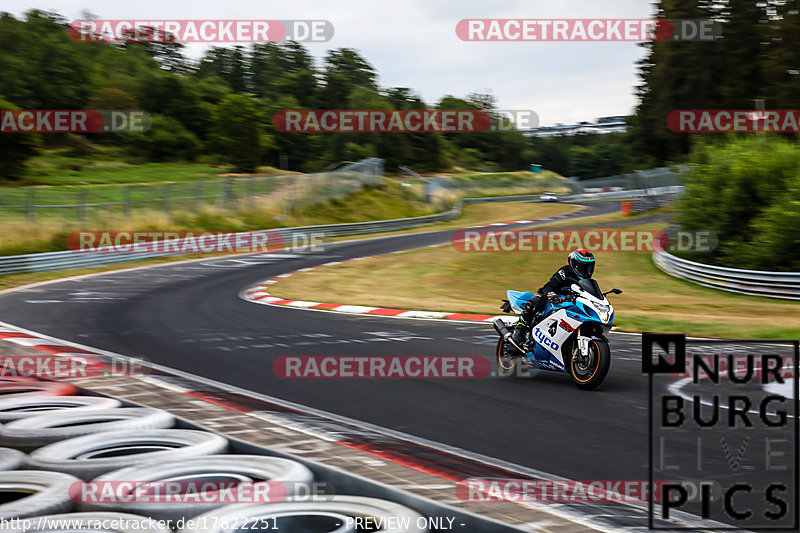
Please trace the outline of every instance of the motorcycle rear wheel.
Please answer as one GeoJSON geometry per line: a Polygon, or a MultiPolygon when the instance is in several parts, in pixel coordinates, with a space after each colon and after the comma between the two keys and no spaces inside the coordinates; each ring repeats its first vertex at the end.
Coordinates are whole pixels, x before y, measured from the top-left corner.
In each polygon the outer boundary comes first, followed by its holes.
{"type": "MultiPolygon", "coordinates": [[[[506,354],[505,340],[501,337],[498,341],[496,349],[496,355],[495,359],[496,373],[498,377],[506,378],[513,376],[517,373],[517,369],[520,362],[520,357],[512,357],[506,354]]],[[[513,331],[513,327],[509,329],[513,331]]]]}

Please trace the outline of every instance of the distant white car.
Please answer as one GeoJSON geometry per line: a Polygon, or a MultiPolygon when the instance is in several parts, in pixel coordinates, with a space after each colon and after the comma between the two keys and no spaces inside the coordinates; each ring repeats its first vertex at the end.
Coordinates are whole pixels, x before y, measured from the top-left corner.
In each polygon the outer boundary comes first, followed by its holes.
{"type": "Polygon", "coordinates": [[[555,193],[545,192],[540,196],[540,200],[546,202],[556,202],[558,201],[558,197],[555,193]]]}

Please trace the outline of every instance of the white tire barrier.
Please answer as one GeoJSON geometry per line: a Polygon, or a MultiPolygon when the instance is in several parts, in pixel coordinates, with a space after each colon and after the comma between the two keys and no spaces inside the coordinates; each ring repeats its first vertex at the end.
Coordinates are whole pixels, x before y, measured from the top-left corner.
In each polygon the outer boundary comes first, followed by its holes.
{"type": "Polygon", "coordinates": [[[57,412],[69,411],[74,412],[83,412],[98,409],[109,409],[121,406],[121,402],[115,399],[97,396],[62,396],[32,395],[23,397],[9,398],[0,396],[0,422],[9,422],[13,420],[57,412]]]}
{"type": "Polygon", "coordinates": [[[0,399],[29,397],[36,395],[68,396],[77,392],[77,388],[69,383],[44,381],[40,381],[29,378],[17,378],[15,379],[5,379],[0,382],[0,399]]]}
{"type": "Polygon", "coordinates": [[[129,466],[158,461],[178,461],[192,457],[225,453],[229,444],[223,436],[204,431],[177,429],[161,429],[145,431],[125,431],[93,434],[61,441],[40,448],[31,453],[26,462],[29,468],[69,473],[86,480],[95,478],[107,472],[129,466]]]}
{"type": "Polygon", "coordinates": [[[175,418],[169,413],[160,409],[125,407],[99,410],[58,412],[11,421],[0,428],[0,445],[28,451],[59,441],[90,434],[113,431],[165,429],[174,426],[175,418]]]}
{"type": "Polygon", "coordinates": [[[0,448],[0,471],[11,470],[15,470],[22,467],[25,461],[25,454],[17,450],[6,448],[0,448]]]}
{"type": "MultiPolygon", "coordinates": [[[[222,483],[262,483],[262,489],[266,487],[268,482],[278,482],[285,486],[287,496],[294,494],[300,484],[306,488],[313,480],[313,474],[305,465],[289,459],[258,455],[212,455],[181,460],[177,462],[161,462],[129,467],[107,473],[93,480],[90,487],[97,490],[91,494],[101,494],[103,488],[113,487],[120,501],[106,502],[88,500],[79,504],[80,508],[86,510],[114,510],[146,515],[162,520],[188,518],[234,502],[224,500],[226,494],[214,489],[222,483]],[[144,502],[136,501],[134,486],[123,486],[123,482],[163,482],[176,481],[185,483],[185,491],[202,493],[198,498],[186,498],[192,501],[179,501],[176,497],[169,502],[144,502]],[[211,488],[203,489],[203,482],[212,481],[211,488]]],[[[256,488],[250,487],[247,492],[253,494],[256,488]]]]}
{"type": "Polygon", "coordinates": [[[22,470],[0,472],[0,486],[7,502],[0,504],[0,518],[7,520],[14,518],[24,518],[41,515],[66,512],[72,509],[74,505],[69,496],[69,487],[79,479],[67,474],[54,472],[39,472],[22,470]]]}

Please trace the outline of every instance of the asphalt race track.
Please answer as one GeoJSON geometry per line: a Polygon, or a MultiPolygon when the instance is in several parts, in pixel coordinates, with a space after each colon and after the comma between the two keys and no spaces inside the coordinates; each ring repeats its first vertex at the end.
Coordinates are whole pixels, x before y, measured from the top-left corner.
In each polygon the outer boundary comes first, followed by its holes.
{"type": "MultiPolygon", "coordinates": [[[[219,258],[93,276],[0,294],[0,320],[70,341],[136,357],[243,388],[519,465],[573,479],[647,479],[648,449],[648,380],[642,373],[639,335],[611,333],[612,365],[605,383],[595,392],[583,392],[574,387],[566,374],[540,372],[528,377],[467,380],[450,379],[310,380],[281,379],[272,372],[274,358],[289,355],[474,355],[491,357],[497,338],[492,325],[358,316],[258,305],[240,299],[239,292],[251,284],[282,273],[327,262],[449,242],[454,230],[448,230],[340,243],[329,246],[323,254],[267,254],[219,258]]],[[[589,202],[579,216],[609,213],[619,209],[619,202],[589,202]]],[[[537,288],[549,273],[531,273],[531,288],[537,288]]],[[[306,295],[309,300],[325,301],[324,295],[306,295]]]]}
{"type": "MultiPolygon", "coordinates": [[[[102,275],[83,280],[68,281],[0,296],[0,320],[64,339],[136,357],[248,389],[530,467],[570,477],[588,475],[613,478],[639,475],[646,464],[646,382],[642,377],[637,336],[612,336],[612,369],[602,390],[587,395],[574,388],[566,375],[539,373],[533,378],[469,380],[324,380],[304,381],[280,379],[273,374],[272,361],[282,355],[492,355],[497,336],[490,324],[471,324],[351,316],[257,305],[239,299],[238,292],[252,283],[292,270],[335,260],[419,247],[451,240],[452,230],[338,244],[322,254],[298,254],[288,258],[269,253],[249,264],[220,259],[102,275]],[[570,452],[577,430],[593,439],[589,451],[581,441],[579,454],[570,452]],[[620,461],[608,460],[625,449],[620,461]]],[[[579,216],[617,211],[619,202],[591,202],[579,216]]],[[[531,286],[541,284],[549,274],[532,275],[531,286]]],[[[324,299],[322,295],[308,295],[309,299],[324,299]]]]}

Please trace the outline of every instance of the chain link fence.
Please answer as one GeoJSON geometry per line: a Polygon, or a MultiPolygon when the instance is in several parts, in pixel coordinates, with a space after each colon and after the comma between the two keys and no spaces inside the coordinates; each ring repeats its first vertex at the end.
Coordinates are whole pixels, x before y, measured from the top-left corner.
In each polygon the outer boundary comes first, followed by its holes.
{"type": "Polygon", "coordinates": [[[180,211],[190,211],[202,206],[216,206],[227,210],[253,206],[258,202],[274,202],[280,211],[288,213],[293,208],[342,197],[369,184],[380,184],[383,179],[383,159],[371,158],[354,163],[350,163],[328,172],[313,174],[297,174],[250,176],[231,176],[215,179],[206,179],[183,183],[165,183],[115,186],[117,185],[67,188],[36,187],[0,188],[0,220],[15,218],[34,223],[42,219],[68,220],[82,222],[97,216],[113,213],[129,215],[135,211],[144,209],[161,211],[168,215],[180,211]]]}
{"type": "Polygon", "coordinates": [[[635,190],[676,186],[681,185],[681,175],[689,169],[687,165],[679,165],[672,167],[660,167],[644,170],[637,170],[632,173],[572,182],[582,189],[582,192],[600,192],[612,190],[635,190]]]}

